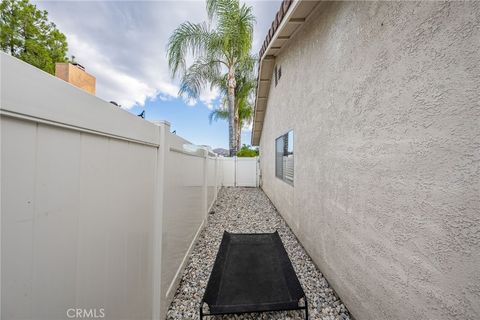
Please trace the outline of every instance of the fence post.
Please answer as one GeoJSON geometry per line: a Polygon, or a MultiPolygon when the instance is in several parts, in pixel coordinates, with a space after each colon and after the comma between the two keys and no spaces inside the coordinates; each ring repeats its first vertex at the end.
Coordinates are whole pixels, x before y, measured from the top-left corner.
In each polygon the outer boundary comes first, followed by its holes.
{"type": "Polygon", "coordinates": [[[159,136],[159,146],[157,150],[156,176],[155,191],[155,206],[153,226],[153,285],[152,318],[155,320],[159,320],[165,316],[166,309],[165,300],[162,296],[162,283],[161,279],[162,251],[163,221],[164,197],[165,180],[166,158],[169,146],[168,143],[168,135],[170,131],[170,123],[164,121],[154,122],[158,126],[159,136]]]}
{"type": "Polygon", "coordinates": [[[258,155],[256,158],[255,156],[256,168],[256,187],[258,188],[260,185],[260,160],[258,155]]]}
{"type": "Polygon", "coordinates": [[[218,193],[218,177],[219,172],[218,165],[218,155],[215,155],[215,194],[214,201],[216,201],[218,193]]]}
{"type": "Polygon", "coordinates": [[[233,157],[234,165],[234,179],[233,186],[236,187],[237,187],[237,156],[235,156],[233,157]]]}
{"type": "Polygon", "coordinates": [[[205,219],[208,215],[208,167],[208,157],[209,151],[205,148],[204,150],[203,148],[204,156],[204,160],[203,172],[204,174],[203,178],[203,183],[204,197],[203,195],[204,201],[204,205],[205,219]]]}

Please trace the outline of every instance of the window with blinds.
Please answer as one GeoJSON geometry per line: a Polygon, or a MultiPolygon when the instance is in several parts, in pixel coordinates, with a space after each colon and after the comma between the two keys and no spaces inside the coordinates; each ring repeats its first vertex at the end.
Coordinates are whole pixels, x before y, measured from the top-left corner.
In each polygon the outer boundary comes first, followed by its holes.
{"type": "Polygon", "coordinates": [[[294,144],[293,139],[293,131],[290,131],[285,134],[277,138],[275,144],[275,149],[276,153],[275,160],[275,170],[276,176],[284,181],[293,185],[294,177],[294,155],[293,148],[294,144]]]}

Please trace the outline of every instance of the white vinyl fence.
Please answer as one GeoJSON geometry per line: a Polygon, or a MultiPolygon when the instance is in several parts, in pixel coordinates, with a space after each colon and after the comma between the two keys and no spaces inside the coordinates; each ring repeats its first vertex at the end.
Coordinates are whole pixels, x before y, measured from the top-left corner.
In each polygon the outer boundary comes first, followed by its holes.
{"type": "Polygon", "coordinates": [[[233,157],[231,158],[222,158],[223,170],[223,186],[249,187],[258,187],[259,183],[259,168],[258,157],[251,158],[233,157]]]}
{"type": "Polygon", "coordinates": [[[256,159],[240,160],[223,159],[203,149],[188,151],[184,147],[189,142],[171,133],[167,122],[151,123],[118,108],[6,54],[0,52],[1,84],[1,294],[1,319],[23,319],[47,320],[66,319],[78,310],[104,315],[104,319],[163,319],[168,305],[173,296],[189,253],[222,184],[255,185],[252,170],[246,163],[256,164],[256,159]],[[231,177],[231,161],[236,167],[237,177],[231,177]],[[238,179],[241,170],[250,173],[246,179],[238,179]]]}

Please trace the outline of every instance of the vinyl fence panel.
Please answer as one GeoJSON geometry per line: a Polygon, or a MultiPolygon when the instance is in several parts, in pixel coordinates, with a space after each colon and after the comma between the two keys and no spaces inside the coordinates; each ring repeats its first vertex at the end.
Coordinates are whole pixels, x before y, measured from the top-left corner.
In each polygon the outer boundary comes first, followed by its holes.
{"type": "MultiPolygon", "coordinates": [[[[165,309],[173,297],[192,246],[204,222],[206,215],[206,185],[204,185],[204,167],[206,159],[202,150],[197,153],[188,153],[174,143],[169,143],[170,147],[167,153],[165,179],[165,192],[163,218],[162,269],[162,296],[166,297],[165,309]]],[[[169,134],[170,142],[179,137],[169,134]]]]}
{"type": "Polygon", "coordinates": [[[236,186],[243,187],[258,187],[258,176],[257,178],[258,172],[257,168],[258,166],[258,158],[256,157],[252,158],[248,158],[236,157],[236,168],[235,172],[236,186]]]}
{"type": "Polygon", "coordinates": [[[216,157],[210,157],[210,156],[206,159],[207,163],[207,210],[210,210],[216,198],[217,190],[217,162],[216,157]]]}
{"type": "Polygon", "coordinates": [[[154,193],[156,148],[149,146],[33,122],[6,117],[1,118],[2,133],[2,319],[64,319],[68,310],[72,308],[103,307],[111,320],[126,315],[132,318],[151,317],[152,301],[152,255],[150,242],[153,237],[154,193]],[[141,279],[137,274],[145,274],[141,279]]]}
{"type": "Polygon", "coordinates": [[[227,158],[220,158],[222,163],[223,181],[222,185],[231,187],[235,186],[235,166],[236,168],[235,162],[236,162],[235,158],[231,158],[229,157],[227,158]]]}

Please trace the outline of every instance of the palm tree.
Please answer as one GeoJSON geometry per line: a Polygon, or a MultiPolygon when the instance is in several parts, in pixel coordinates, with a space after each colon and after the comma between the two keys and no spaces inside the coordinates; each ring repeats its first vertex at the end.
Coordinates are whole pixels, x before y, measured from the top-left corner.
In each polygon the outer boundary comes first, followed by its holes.
{"type": "Polygon", "coordinates": [[[168,64],[174,78],[180,71],[182,76],[179,94],[192,98],[198,98],[201,92],[209,83],[211,87],[220,87],[222,80],[227,89],[226,93],[229,125],[229,146],[231,155],[236,154],[238,148],[235,136],[236,129],[235,124],[235,106],[236,72],[239,67],[252,63],[253,59],[250,54],[252,44],[254,17],[251,8],[244,4],[240,5],[239,0],[207,0],[206,5],[209,21],[197,24],[185,22],[175,29],[168,42],[168,64]],[[186,60],[192,54],[194,61],[187,69],[186,60]]]}
{"type": "MultiPolygon", "coordinates": [[[[243,127],[250,124],[252,119],[253,111],[253,107],[249,104],[241,104],[238,108],[238,122],[237,129],[235,135],[236,145],[240,147],[241,139],[241,134],[243,127]]],[[[222,106],[222,107],[212,111],[209,115],[210,122],[220,120],[218,119],[224,120],[228,120],[229,116],[228,110],[222,106]]]]}
{"type": "MultiPolygon", "coordinates": [[[[235,112],[234,121],[236,130],[235,131],[235,140],[238,148],[241,144],[241,132],[245,125],[249,125],[251,123],[253,114],[253,106],[251,102],[253,98],[253,93],[256,86],[256,82],[253,71],[253,65],[243,65],[242,68],[237,69],[236,77],[235,100],[235,107],[234,105],[235,112]]],[[[225,120],[229,120],[228,104],[228,100],[224,98],[220,107],[210,113],[209,117],[210,123],[214,120],[216,121],[220,119],[225,120]]],[[[222,93],[226,93],[227,89],[226,85],[224,85],[225,81],[220,80],[218,85],[222,93]]]]}

